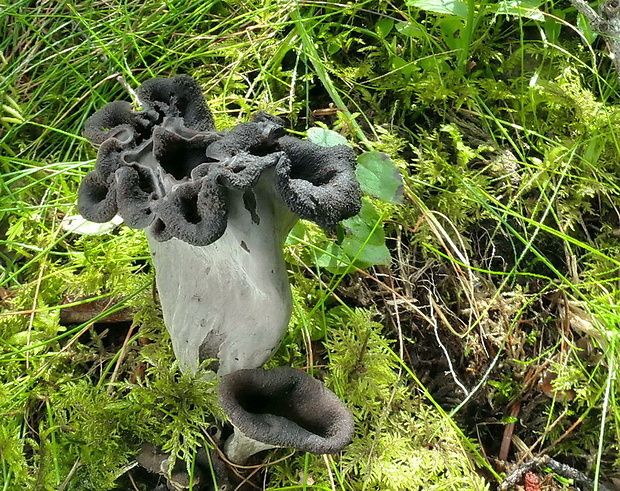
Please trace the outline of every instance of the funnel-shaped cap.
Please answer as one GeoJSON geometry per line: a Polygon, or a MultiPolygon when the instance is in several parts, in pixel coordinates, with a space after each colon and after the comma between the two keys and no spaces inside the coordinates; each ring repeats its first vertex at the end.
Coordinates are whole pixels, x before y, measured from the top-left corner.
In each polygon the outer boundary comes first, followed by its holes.
{"type": "MultiPolygon", "coordinates": [[[[267,445],[258,446],[256,452],[270,446],[277,447],[288,447],[317,454],[334,453],[343,449],[351,440],[354,428],[353,420],[349,411],[339,398],[322,383],[301,370],[285,367],[280,367],[269,370],[257,369],[238,370],[221,378],[220,385],[220,402],[231,422],[244,436],[267,445]]],[[[232,460],[243,461],[242,456],[236,455],[232,460]]]]}

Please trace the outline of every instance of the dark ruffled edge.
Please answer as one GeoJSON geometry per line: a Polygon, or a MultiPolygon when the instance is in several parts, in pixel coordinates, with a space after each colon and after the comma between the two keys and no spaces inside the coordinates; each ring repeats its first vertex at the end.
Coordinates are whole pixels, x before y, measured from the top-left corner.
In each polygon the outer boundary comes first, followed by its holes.
{"type": "Polygon", "coordinates": [[[143,106],[143,111],[134,111],[128,102],[119,101],[108,104],[87,120],[84,133],[89,140],[100,145],[94,170],[82,181],[78,196],[78,210],[86,219],[97,222],[109,221],[117,212],[130,227],[148,228],[156,240],[164,241],[174,237],[193,245],[208,245],[221,237],[227,226],[227,189],[250,191],[266,168],[275,167],[275,187],[288,208],[302,218],[314,221],[325,229],[333,229],[338,221],[354,216],[361,207],[361,192],[355,176],[355,154],[348,146],[324,147],[286,135],[280,119],[263,112],[256,114],[251,122],[241,123],[224,134],[215,130],[212,117],[197,83],[190,77],[183,75],[169,79],[158,78],[147,81],[137,91],[143,106]]]}
{"type": "Polygon", "coordinates": [[[317,454],[334,453],[340,451],[351,441],[354,430],[354,423],[350,412],[340,399],[321,382],[300,370],[289,367],[280,367],[268,370],[259,368],[240,370],[226,375],[221,378],[219,386],[219,397],[221,406],[232,424],[248,437],[263,443],[280,447],[288,447],[317,454]]]}
{"type": "Polygon", "coordinates": [[[357,214],[361,207],[361,190],[355,174],[356,157],[352,149],[344,144],[331,147],[322,147],[311,142],[289,137],[279,139],[279,147],[289,158],[276,168],[276,185],[280,195],[290,209],[301,218],[313,221],[324,229],[333,230],[338,222],[357,214]]]}

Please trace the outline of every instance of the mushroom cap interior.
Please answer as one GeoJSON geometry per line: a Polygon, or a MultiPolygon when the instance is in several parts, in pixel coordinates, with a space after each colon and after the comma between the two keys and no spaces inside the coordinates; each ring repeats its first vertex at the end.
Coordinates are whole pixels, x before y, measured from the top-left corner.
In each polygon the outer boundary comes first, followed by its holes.
{"type": "Polygon", "coordinates": [[[354,428],[353,420],[349,411],[339,398],[322,383],[301,370],[288,367],[280,367],[269,370],[257,369],[238,370],[221,378],[219,391],[221,404],[232,424],[248,437],[261,442],[280,447],[289,447],[317,454],[332,453],[342,450],[351,440],[354,428]]]}

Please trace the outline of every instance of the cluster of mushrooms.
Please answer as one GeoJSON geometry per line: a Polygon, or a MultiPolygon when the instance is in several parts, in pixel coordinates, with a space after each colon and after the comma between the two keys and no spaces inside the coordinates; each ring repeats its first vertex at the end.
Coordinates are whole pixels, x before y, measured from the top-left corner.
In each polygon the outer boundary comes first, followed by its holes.
{"type": "Polygon", "coordinates": [[[352,439],[353,421],[349,411],[334,393],[304,371],[287,367],[265,370],[260,368],[276,350],[291,320],[292,298],[282,248],[287,235],[299,218],[311,220],[327,230],[334,229],[337,222],[355,215],[361,207],[361,191],[355,176],[355,155],[347,145],[324,147],[286,135],[281,119],[263,112],[227,131],[217,131],[198,84],[189,75],[152,79],[142,84],[137,93],[142,110],[135,110],[129,102],[117,101],[104,106],[86,121],[85,136],[99,148],[95,167],[84,179],[79,189],[78,210],[86,220],[105,223],[118,214],[129,227],[145,229],[156,273],[156,281],[165,322],[181,369],[196,372],[204,360],[217,360],[209,367],[218,374],[220,403],[235,430],[221,445],[229,461],[242,464],[257,451],[277,447],[289,447],[318,454],[339,452],[352,439]]]}

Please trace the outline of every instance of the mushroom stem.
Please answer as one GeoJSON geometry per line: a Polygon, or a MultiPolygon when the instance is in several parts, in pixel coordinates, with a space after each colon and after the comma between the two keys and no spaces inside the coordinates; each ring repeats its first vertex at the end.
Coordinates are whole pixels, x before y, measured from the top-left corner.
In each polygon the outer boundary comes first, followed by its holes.
{"type": "Polygon", "coordinates": [[[235,428],[233,434],[224,442],[223,450],[227,458],[232,462],[239,465],[243,465],[251,456],[265,450],[277,448],[279,446],[263,443],[248,437],[237,428],[235,428]]]}
{"type": "Polygon", "coordinates": [[[256,195],[255,208],[249,211],[244,203],[243,191],[229,190],[228,226],[222,236],[215,242],[205,246],[194,246],[175,238],[162,242],[154,239],[147,229],[147,236],[156,273],[156,279],[165,323],[170,334],[175,355],[184,369],[196,371],[200,363],[207,359],[219,359],[218,374],[223,375],[240,369],[260,367],[277,348],[289,322],[292,310],[292,299],[282,247],[288,233],[298,218],[283,205],[273,185],[273,169],[269,169],[262,175],[253,191],[256,195]]]}

